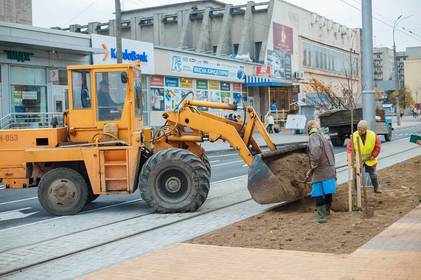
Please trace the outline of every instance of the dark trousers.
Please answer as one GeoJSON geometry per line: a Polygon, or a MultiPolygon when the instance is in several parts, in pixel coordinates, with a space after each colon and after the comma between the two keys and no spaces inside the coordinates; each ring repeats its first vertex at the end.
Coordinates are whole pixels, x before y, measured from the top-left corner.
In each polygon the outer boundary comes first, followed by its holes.
{"type": "Polygon", "coordinates": [[[364,168],[365,172],[369,174],[371,181],[375,190],[377,190],[379,185],[378,180],[377,174],[376,171],[376,166],[372,167],[364,164],[364,168]]]}
{"type": "Polygon", "coordinates": [[[269,133],[273,133],[273,124],[269,124],[268,127],[268,131],[269,133]]]}
{"type": "Polygon", "coordinates": [[[329,205],[332,203],[332,194],[324,194],[326,195],[314,197],[316,205],[316,206],[329,205]]]}

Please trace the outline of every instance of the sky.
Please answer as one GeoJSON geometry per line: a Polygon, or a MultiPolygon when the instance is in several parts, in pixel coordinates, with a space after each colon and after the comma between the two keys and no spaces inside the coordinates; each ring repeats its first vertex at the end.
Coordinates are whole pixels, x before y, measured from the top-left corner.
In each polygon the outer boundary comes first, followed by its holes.
{"type": "MultiPolygon", "coordinates": [[[[392,28],[394,20],[401,15],[405,18],[399,25],[395,35],[397,48],[399,50],[403,50],[407,47],[416,46],[421,46],[421,17],[418,15],[421,10],[421,0],[372,0],[373,4],[373,31],[374,35],[373,42],[375,47],[392,47],[393,43],[392,36],[392,28]]],[[[97,21],[104,22],[113,18],[114,0],[33,0],[33,25],[43,27],[67,27],[71,24],[86,24],[89,22],[97,21]]],[[[361,27],[361,0],[285,0],[296,5],[297,5],[349,27],[361,27]]],[[[180,2],[186,2],[186,0],[122,0],[122,10],[128,10],[180,2]]],[[[220,0],[224,2],[235,4],[245,4],[248,0],[220,0]]],[[[266,2],[261,0],[255,0],[255,2],[266,2]]]]}

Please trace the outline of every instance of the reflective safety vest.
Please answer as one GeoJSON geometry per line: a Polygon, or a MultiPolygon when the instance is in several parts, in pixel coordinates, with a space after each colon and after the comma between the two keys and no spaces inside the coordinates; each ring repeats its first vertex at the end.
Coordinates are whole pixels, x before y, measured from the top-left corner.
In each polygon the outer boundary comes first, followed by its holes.
{"type": "Polygon", "coordinates": [[[376,137],[377,139],[376,133],[370,130],[367,130],[366,135],[365,143],[363,143],[361,137],[357,131],[356,130],[353,134],[353,147],[356,155],[358,152],[358,147],[362,148],[361,149],[361,153],[362,161],[366,163],[365,164],[369,166],[373,166],[377,164],[377,158],[371,159],[372,160],[369,159],[375,147],[376,143],[376,137]],[[359,146],[357,141],[359,141],[359,146]]]}

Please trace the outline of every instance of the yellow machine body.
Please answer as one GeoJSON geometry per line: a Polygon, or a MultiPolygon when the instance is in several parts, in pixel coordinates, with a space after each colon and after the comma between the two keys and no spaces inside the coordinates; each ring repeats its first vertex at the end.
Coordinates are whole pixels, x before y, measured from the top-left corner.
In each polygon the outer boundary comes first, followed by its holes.
{"type": "MultiPolygon", "coordinates": [[[[51,128],[0,129],[0,176],[6,188],[24,188],[38,185],[50,171],[60,168],[75,170],[85,181],[91,196],[106,194],[131,193],[137,189],[143,166],[148,160],[161,151],[175,148],[189,151],[208,165],[209,172],[205,181],[209,186],[210,166],[206,162],[204,149],[200,146],[201,142],[223,140],[228,142],[250,168],[251,178],[249,189],[254,199],[260,203],[270,203],[282,201],[286,196],[273,198],[277,188],[270,191],[271,185],[277,182],[275,176],[264,162],[262,150],[253,136],[255,129],[259,132],[270,151],[275,152],[276,148],[254,109],[249,106],[244,109],[244,117],[232,121],[197,109],[203,107],[227,110],[237,110],[235,105],[183,99],[174,112],[165,112],[166,125],[155,132],[150,128],[143,128],[143,100],[141,90],[141,76],[139,64],[117,64],[115,65],[84,65],[68,67],[69,108],[63,115],[63,127],[51,128]],[[261,181],[267,181],[263,196],[258,186],[261,181]],[[105,91],[109,97],[105,98],[105,91]]],[[[59,200],[62,195],[64,201],[68,201],[73,196],[84,195],[73,190],[78,187],[66,181],[61,186],[60,180],[51,182],[59,200]]],[[[177,192],[177,180],[170,179],[164,185],[171,191],[177,192]]],[[[183,207],[183,212],[200,207],[196,205],[190,208],[183,207]]],[[[67,209],[63,214],[76,213],[67,209]]],[[[282,152],[277,154],[278,158],[282,156],[282,152]]],[[[302,147],[295,149],[303,151],[302,147]]]]}

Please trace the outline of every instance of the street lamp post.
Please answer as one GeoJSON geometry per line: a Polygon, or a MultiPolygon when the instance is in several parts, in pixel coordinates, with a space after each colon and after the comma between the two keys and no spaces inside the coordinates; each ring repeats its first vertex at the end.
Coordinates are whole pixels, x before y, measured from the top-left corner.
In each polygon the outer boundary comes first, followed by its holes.
{"type": "MultiPolygon", "coordinates": [[[[410,17],[411,16],[403,17],[403,15],[400,15],[395,21],[393,27],[393,44],[394,64],[394,76],[395,91],[397,95],[396,98],[396,102],[397,120],[397,124],[399,127],[401,123],[400,110],[400,99],[399,101],[400,93],[400,85],[399,78],[398,65],[396,49],[395,36],[395,32],[396,28],[400,22],[401,23],[404,20],[410,17]]],[[[405,108],[405,103],[404,106],[405,108]]]]}
{"type": "Polygon", "coordinates": [[[121,28],[121,5],[120,0],[115,0],[115,22],[116,42],[116,51],[117,63],[122,63],[122,47],[121,28]]]}

